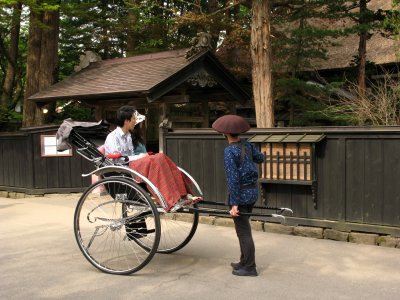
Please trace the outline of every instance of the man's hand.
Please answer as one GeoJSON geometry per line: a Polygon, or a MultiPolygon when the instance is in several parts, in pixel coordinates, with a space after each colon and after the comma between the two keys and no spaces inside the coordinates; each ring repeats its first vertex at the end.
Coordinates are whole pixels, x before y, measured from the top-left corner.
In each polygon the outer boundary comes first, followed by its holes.
{"type": "Polygon", "coordinates": [[[233,217],[237,217],[239,216],[239,212],[238,207],[239,206],[236,205],[232,206],[232,207],[230,211],[230,215],[233,217]]]}

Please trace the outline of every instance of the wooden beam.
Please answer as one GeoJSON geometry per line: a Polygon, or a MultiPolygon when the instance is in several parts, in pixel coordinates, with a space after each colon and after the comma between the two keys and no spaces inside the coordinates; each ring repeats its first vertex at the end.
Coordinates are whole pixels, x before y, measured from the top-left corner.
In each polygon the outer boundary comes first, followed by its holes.
{"type": "Polygon", "coordinates": [[[204,121],[204,117],[186,116],[172,116],[168,118],[169,120],[170,121],[174,123],[174,122],[179,123],[189,122],[192,123],[203,123],[204,121]]]}

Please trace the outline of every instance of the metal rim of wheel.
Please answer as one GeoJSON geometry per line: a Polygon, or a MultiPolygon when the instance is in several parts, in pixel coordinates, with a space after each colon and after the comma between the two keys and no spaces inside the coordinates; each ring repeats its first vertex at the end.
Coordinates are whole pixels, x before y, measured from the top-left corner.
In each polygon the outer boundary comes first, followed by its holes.
{"type": "MultiPolygon", "coordinates": [[[[160,242],[158,248],[158,253],[170,254],[177,251],[181,249],[188,244],[193,237],[197,229],[198,224],[199,220],[199,215],[198,210],[190,213],[168,212],[160,212],[161,234],[160,242]]],[[[189,206],[184,206],[187,208],[197,208],[197,204],[193,204],[189,206]]]]}
{"type": "Polygon", "coordinates": [[[82,195],[76,207],[74,219],[74,229],[76,240],[80,249],[88,261],[97,268],[107,273],[123,275],[130,274],[138,271],[149,263],[157,251],[160,240],[161,231],[159,214],[155,205],[151,200],[148,193],[130,179],[116,178],[109,177],[92,184],[82,195]],[[146,224],[146,234],[135,234],[132,238],[129,234],[128,223],[143,222],[144,219],[146,224]],[[146,246],[143,248],[143,240],[146,246]]]}

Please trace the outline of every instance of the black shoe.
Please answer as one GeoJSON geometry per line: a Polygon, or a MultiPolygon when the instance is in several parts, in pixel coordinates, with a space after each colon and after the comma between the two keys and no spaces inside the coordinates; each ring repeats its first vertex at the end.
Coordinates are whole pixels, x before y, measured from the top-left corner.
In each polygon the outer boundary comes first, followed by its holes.
{"type": "Polygon", "coordinates": [[[231,262],[230,266],[231,264],[231,266],[234,270],[238,270],[238,269],[242,268],[242,266],[240,262],[238,263],[231,262]]]}
{"type": "Polygon", "coordinates": [[[243,267],[237,270],[233,270],[232,273],[233,275],[240,276],[254,276],[252,277],[258,276],[256,269],[257,268],[247,268],[243,267]]]}

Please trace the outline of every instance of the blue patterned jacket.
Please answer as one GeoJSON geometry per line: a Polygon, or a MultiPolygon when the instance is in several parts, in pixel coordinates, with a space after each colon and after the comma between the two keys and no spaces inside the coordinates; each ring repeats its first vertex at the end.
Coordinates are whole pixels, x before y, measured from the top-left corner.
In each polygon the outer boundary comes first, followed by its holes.
{"type": "Polygon", "coordinates": [[[224,151],[224,166],[227,182],[229,195],[228,200],[228,205],[240,205],[251,204],[257,201],[258,191],[256,183],[258,178],[258,167],[254,164],[264,162],[265,156],[257,150],[254,145],[246,141],[241,141],[236,143],[232,143],[227,146],[224,151]],[[246,153],[241,161],[241,142],[245,145],[246,153]]]}

